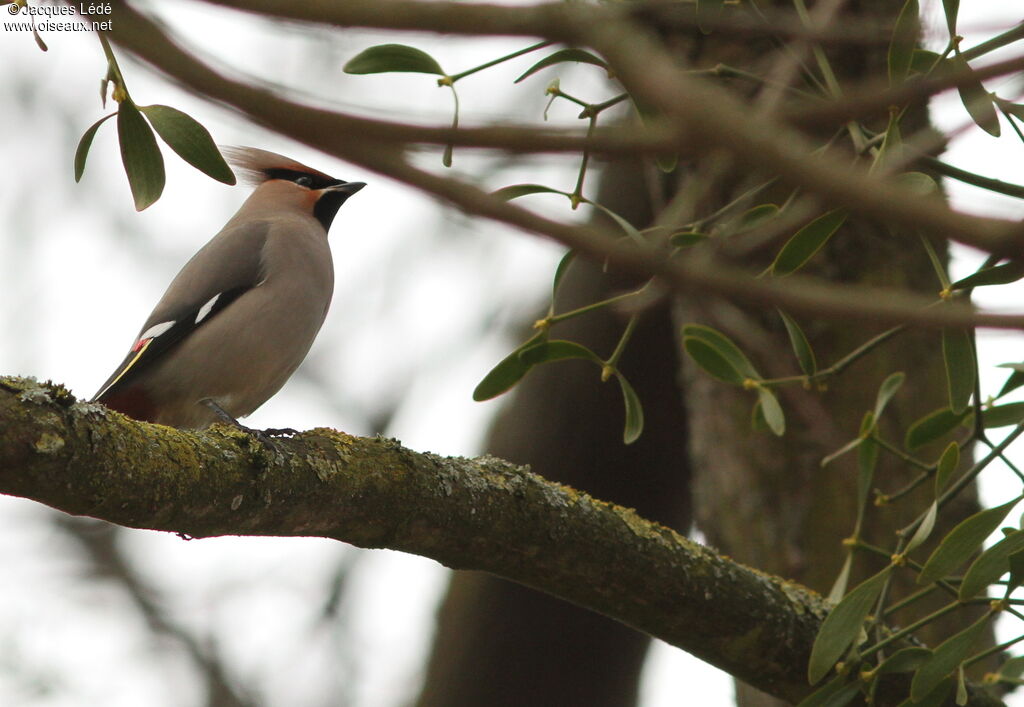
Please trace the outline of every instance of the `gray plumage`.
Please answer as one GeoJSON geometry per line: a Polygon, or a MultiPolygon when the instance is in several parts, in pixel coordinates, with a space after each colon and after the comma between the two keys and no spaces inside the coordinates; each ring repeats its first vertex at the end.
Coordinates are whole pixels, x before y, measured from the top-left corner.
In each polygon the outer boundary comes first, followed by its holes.
{"type": "Polygon", "coordinates": [[[131,351],[94,399],[135,418],[183,428],[204,428],[219,418],[203,401],[209,399],[234,418],[247,416],[275,394],[305,358],[327,314],[333,290],[333,269],[326,231],[342,202],[365,185],[336,179],[276,154],[250,148],[237,148],[228,153],[232,162],[260,184],[221,231],[191,258],[176,276],[142,328],[131,351]]]}

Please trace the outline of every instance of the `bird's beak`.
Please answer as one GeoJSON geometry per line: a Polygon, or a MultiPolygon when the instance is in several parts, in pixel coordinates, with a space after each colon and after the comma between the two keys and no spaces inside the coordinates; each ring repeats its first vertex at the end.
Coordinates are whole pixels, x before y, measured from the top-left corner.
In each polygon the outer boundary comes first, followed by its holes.
{"type": "Polygon", "coordinates": [[[327,187],[321,190],[323,192],[330,192],[343,194],[344,196],[348,197],[354,194],[367,185],[363,182],[341,182],[341,183],[327,187]]]}

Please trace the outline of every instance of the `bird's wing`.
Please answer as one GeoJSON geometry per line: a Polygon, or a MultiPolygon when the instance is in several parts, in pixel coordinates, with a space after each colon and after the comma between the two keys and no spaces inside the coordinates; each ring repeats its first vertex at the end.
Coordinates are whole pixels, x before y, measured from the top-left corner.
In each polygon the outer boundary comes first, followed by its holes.
{"type": "Polygon", "coordinates": [[[95,395],[92,401],[101,401],[127,386],[138,376],[198,328],[215,317],[245,292],[258,285],[262,279],[262,252],[270,225],[263,222],[251,223],[223,230],[194,256],[177,275],[141,330],[126,357],[95,395]]]}

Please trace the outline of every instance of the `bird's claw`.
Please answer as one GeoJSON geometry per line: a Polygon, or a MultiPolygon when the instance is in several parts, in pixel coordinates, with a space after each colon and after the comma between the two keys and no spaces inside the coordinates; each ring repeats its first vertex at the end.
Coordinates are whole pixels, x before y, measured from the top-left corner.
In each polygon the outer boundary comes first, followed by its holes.
{"type": "Polygon", "coordinates": [[[262,431],[265,434],[272,437],[292,437],[299,434],[299,431],[292,428],[268,428],[262,431]]]}
{"type": "Polygon", "coordinates": [[[207,398],[199,402],[210,408],[217,417],[227,424],[236,428],[257,440],[265,447],[275,452],[281,450],[271,437],[299,434],[295,429],[287,428],[261,430],[248,427],[242,424],[227,412],[215,400],[207,398]]]}

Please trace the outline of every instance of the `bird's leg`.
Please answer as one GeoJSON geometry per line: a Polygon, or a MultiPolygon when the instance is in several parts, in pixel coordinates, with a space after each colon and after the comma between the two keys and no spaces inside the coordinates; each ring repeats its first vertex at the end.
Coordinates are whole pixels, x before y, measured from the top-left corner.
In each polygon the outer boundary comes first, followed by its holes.
{"type": "Polygon", "coordinates": [[[262,443],[276,450],[276,446],[270,436],[285,434],[297,434],[297,431],[289,428],[284,430],[278,429],[259,430],[251,428],[242,424],[235,418],[222,408],[216,401],[211,398],[206,398],[199,401],[200,403],[205,405],[224,423],[235,427],[259,440],[262,443]]]}

